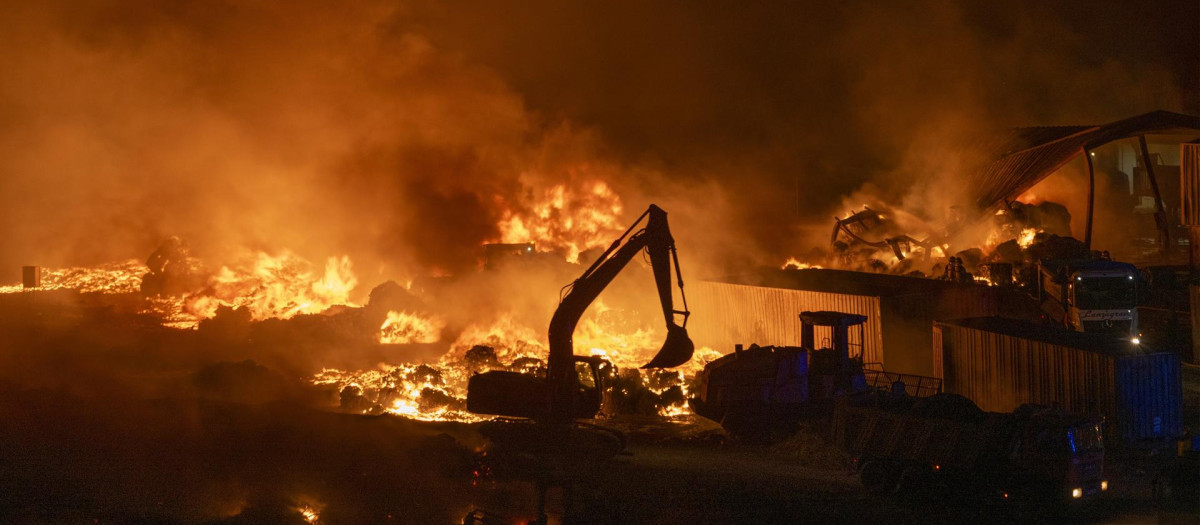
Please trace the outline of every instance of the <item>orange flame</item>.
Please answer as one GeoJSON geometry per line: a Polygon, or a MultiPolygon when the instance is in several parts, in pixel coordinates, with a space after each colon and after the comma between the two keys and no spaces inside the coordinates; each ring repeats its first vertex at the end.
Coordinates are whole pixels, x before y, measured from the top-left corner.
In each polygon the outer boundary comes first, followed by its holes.
{"type": "Polygon", "coordinates": [[[197,319],[213,317],[220,306],[248,309],[253,320],[272,318],[286,319],[302,313],[318,313],[336,305],[351,305],[349,294],[357,284],[349,257],[329,257],[323,275],[315,278],[310,263],[289,251],[284,251],[278,257],[262,252],[255,254],[252,260],[234,268],[225,265],[210,279],[207,288],[202,292],[188,296],[184,301],[183,310],[197,319]]]}
{"type": "Polygon", "coordinates": [[[441,332],[445,325],[444,321],[437,317],[423,318],[415,314],[404,312],[389,311],[380,329],[380,343],[387,344],[432,343],[439,341],[441,332]]]}
{"type": "Polygon", "coordinates": [[[604,246],[623,230],[619,221],[623,207],[620,198],[605,182],[596,180],[587,182],[576,188],[560,184],[549,187],[527,211],[520,212],[509,209],[505,211],[498,225],[503,243],[534,243],[539,250],[550,251],[559,250],[564,251],[568,262],[577,262],[580,252],[597,247],[604,246]]]}
{"type": "Polygon", "coordinates": [[[814,265],[800,261],[793,257],[789,257],[787,261],[780,267],[785,270],[819,269],[823,267],[818,265],[814,265]]]}
{"type": "Polygon", "coordinates": [[[1032,244],[1037,234],[1042,232],[1042,229],[1028,228],[1024,228],[1017,239],[1018,243],[1022,248],[1026,248],[1032,244]]]}
{"type": "MultiPolygon", "coordinates": [[[[122,294],[139,292],[142,279],[150,270],[138,260],[128,260],[122,262],[110,263],[88,268],[79,267],[71,268],[41,268],[41,285],[37,290],[76,290],[82,293],[122,294]]],[[[0,293],[15,293],[25,289],[19,285],[0,286],[0,293]]]]}

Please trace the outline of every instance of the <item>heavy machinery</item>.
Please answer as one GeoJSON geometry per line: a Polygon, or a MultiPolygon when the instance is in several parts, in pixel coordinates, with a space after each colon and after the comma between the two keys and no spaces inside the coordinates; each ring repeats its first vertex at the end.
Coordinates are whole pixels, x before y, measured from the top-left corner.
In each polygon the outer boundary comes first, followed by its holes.
{"type": "Polygon", "coordinates": [[[1099,419],[1034,405],[1023,405],[1012,413],[985,413],[967,398],[952,394],[938,394],[924,399],[902,398],[876,398],[874,403],[855,405],[844,400],[835,409],[830,428],[831,441],[844,447],[852,456],[863,485],[873,492],[912,496],[954,497],[1039,504],[1056,504],[1089,499],[1109,489],[1103,475],[1104,449],[1099,419]]]}
{"type": "Polygon", "coordinates": [[[1139,333],[1137,309],[1137,285],[1140,274],[1135,265],[1107,260],[1040,260],[1038,267],[1036,297],[1044,311],[1055,321],[1072,330],[1093,333],[1105,333],[1138,342],[1139,333]]]}
{"type": "Polygon", "coordinates": [[[866,316],[829,311],[807,311],[800,314],[801,328],[801,347],[752,345],[748,350],[738,345],[734,352],[708,363],[696,378],[696,395],[688,401],[695,413],[719,423],[730,433],[746,437],[768,437],[771,430],[787,431],[803,418],[823,418],[830,413],[835,399],[881,389],[918,397],[934,394],[940,390],[940,381],[935,378],[889,373],[876,366],[864,366],[861,353],[866,316]],[[816,336],[818,327],[824,332],[824,346],[818,350],[816,336]]]}
{"type": "Polygon", "coordinates": [[[472,376],[468,384],[467,409],[475,413],[527,418],[550,423],[568,423],[575,419],[593,418],[600,409],[603,392],[602,358],[573,355],[573,332],[586,309],[632,259],[644,249],[648,254],[667,328],[667,335],[663,347],[651,361],[641,368],[669,368],[685,363],[691,358],[695,348],[686,331],[688,315],[674,240],[669,229],[666,212],[652,204],[579,278],[569,285],[550,321],[549,334],[549,355],[545,377],[506,371],[490,371],[472,376]],[[683,311],[673,308],[672,265],[683,304],[683,311]],[[675,322],[677,316],[683,317],[680,325],[675,322]],[[637,229],[644,220],[645,227],[637,229]]]}

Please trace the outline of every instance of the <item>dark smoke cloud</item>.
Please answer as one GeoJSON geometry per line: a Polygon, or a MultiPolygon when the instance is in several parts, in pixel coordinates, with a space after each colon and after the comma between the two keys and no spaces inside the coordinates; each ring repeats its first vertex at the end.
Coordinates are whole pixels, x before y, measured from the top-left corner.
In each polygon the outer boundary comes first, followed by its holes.
{"type": "Polygon", "coordinates": [[[335,6],[322,2],[96,1],[5,3],[0,39],[0,191],[4,196],[0,274],[13,281],[18,264],[85,264],[146,255],[165,235],[183,235],[203,254],[218,255],[235,247],[290,248],[314,258],[349,252],[367,283],[399,273],[457,273],[475,266],[481,243],[496,239],[501,207],[522,208],[547,183],[578,181],[581,165],[603,175],[623,199],[628,220],[651,200],[668,203],[680,242],[709,273],[802,251],[794,225],[825,221],[842,207],[841,197],[870,179],[882,191],[926,203],[965,162],[946,153],[946,140],[998,126],[1101,122],[1159,108],[1197,112],[1197,7],[1194,2],[1112,3],[1037,2],[957,4],[933,0],[880,6],[873,2],[728,4],[503,2],[455,3],[362,1],[335,6]],[[909,189],[919,179],[939,184],[909,189]]]}

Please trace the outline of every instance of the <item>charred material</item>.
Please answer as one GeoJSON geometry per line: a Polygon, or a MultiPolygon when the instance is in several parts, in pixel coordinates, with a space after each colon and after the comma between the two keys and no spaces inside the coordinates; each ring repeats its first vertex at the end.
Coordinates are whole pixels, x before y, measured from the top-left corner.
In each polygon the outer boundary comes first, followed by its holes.
{"type": "Polygon", "coordinates": [[[145,295],[179,295],[194,291],[204,286],[206,275],[198,259],[192,257],[188,245],[178,237],[169,237],[148,257],[146,264],[150,271],[143,278],[141,289],[145,295]]]}

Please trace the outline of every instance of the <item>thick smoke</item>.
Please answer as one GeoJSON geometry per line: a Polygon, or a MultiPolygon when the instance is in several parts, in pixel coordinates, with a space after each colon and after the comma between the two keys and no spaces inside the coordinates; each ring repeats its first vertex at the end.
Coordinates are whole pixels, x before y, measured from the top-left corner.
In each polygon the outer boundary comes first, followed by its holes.
{"type": "MultiPolygon", "coordinates": [[[[905,224],[934,225],[964,199],[957,178],[978,162],[947,147],[1010,125],[1102,123],[1157,108],[1200,113],[1196,2],[1117,5],[919,1],[885,7],[876,2],[656,3],[357,1],[66,0],[31,2],[0,0],[0,284],[16,282],[20,265],[76,266],[147,257],[167,236],[180,236],[213,270],[250,250],[293,251],[314,262],[345,254],[354,261],[361,303],[372,286],[391,278],[410,285],[416,308],[444,319],[443,346],[498,312],[512,312],[520,326],[544,329],[561,288],[582,270],[563,259],[589,260],[652,201],[670,212],[686,280],[773,264],[827,242],[831,217],[875,201],[911,211],[905,224]],[[542,244],[557,253],[534,263],[478,273],[483,242],[535,240],[509,237],[516,224],[569,233],[586,229],[566,214],[581,204],[603,206],[615,221],[582,245],[542,244]],[[547,210],[543,201],[563,191],[564,208],[547,210]]],[[[470,436],[447,445],[432,429],[394,420],[343,418],[296,407],[327,404],[302,379],[325,366],[357,368],[438,355],[383,355],[368,312],[249,324],[232,315],[194,333],[147,325],[144,318],[67,294],[11,294],[4,298],[0,326],[11,348],[0,354],[6,448],[2,458],[22,473],[0,505],[35,523],[41,508],[85,508],[74,522],[106,515],[194,522],[231,516],[271,523],[278,508],[297,521],[298,494],[321,492],[331,509],[424,509],[411,522],[439,522],[469,481],[470,465],[459,465],[470,436]],[[428,457],[460,469],[430,478],[428,457]],[[392,487],[418,487],[393,503],[392,487]],[[362,480],[334,488],[327,480],[362,480]]],[[[602,298],[608,308],[637,310],[662,334],[647,271],[635,264],[602,298]]]]}
{"type": "Polygon", "coordinates": [[[19,264],[88,264],[145,255],[166,235],[183,235],[201,253],[218,257],[235,247],[296,250],[313,258],[348,252],[367,282],[400,274],[460,273],[477,265],[480,243],[500,239],[497,223],[508,208],[520,210],[548,183],[582,183],[597,173],[622,197],[629,220],[649,199],[669,203],[686,255],[713,271],[802,251],[800,238],[779,234],[816,218],[824,224],[844,194],[870,179],[885,192],[928,203],[959,173],[944,151],[948,138],[996,126],[1104,121],[1158,108],[1186,110],[1195,105],[1196,77],[1195,4],[1184,2],[1132,7],[1033,3],[960,6],[934,1],[885,7],[870,3],[681,6],[632,3],[563,6],[554,1],[474,4],[365,1],[334,8],[323,2],[201,2],[91,1],[6,4],[0,84],[0,191],[7,196],[0,267],[11,282],[19,264]],[[909,190],[914,181],[933,179],[928,189],[909,190]]]}

